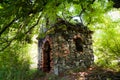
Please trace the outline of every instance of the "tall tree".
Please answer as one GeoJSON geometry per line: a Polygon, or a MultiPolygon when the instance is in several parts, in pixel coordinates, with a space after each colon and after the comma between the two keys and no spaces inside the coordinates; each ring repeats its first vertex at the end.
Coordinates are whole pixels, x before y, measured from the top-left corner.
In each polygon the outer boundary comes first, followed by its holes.
{"type": "MultiPolygon", "coordinates": [[[[46,23],[48,19],[49,21],[49,25],[54,24],[55,20],[58,17],[56,16],[60,16],[63,18],[67,20],[70,20],[75,17],[75,16],[80,18],[80,20],[79,22],[85,25],[87,25],[91,23],[102,21],[103,20],[98,20],[101,16],[104,13],[112,7],[111,2],[109,2],[105,0],[100,1],[98,0],[61,0],[16,0],[2,0],[0,3],[0,26],[0,40],[1,38],[0,45],[1,45],[0,50],[1,51],[7,48],[13,41],[14,40],[25,41],[25,40],[29,42],[30,38],[30,36],[36,31],[32,29],[36,29],[38,31],[41,27],[41,23],[45,22],[46,23]],[[70,11],[73,7],[73,11],[72,12],[70,11]]],[[[45,25],[44,23],[43,26],[45,25]]]]}

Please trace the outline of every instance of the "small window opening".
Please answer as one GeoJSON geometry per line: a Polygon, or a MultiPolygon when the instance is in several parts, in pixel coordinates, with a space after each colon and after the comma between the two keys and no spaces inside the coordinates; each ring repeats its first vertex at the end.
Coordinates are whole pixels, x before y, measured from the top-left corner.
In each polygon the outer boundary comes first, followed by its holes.
{"type": "Polygon", "coordinates": [[[74,40],[76,48],[77,51],[82,52],[83,52],[83,45],[81,37],[77,37],[75,36],[74,40]]]}
{"type": "Polygon", "coordinates": [[[48,41],[46,41],[44,45],[43,56],[43,61],[44,59],[43,64],[43,71],[45,72],[49,72],[51,70],[50,61],[51,63],[50,57],[50,53],[51,49],[50,45],[48,41]]]}

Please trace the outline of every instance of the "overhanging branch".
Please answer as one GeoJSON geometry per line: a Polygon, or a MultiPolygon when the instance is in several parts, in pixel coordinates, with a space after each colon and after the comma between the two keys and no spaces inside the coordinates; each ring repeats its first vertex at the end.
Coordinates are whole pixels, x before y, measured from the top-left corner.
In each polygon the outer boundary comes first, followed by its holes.
{"type": "Polygon", "coordinates": [[[24,33],[27,34],[37,25],[38,25],[39,22],[41,17],[42,17],[42,13],[38,18],[38,19],[35,24],[31,26],[27,32],[24,33]]]}
{"type": "Polygon", "coordinates": [[[18,34],[21,29],[20,28],[22,27],[22,23],[18,28],[18,30],[15,36],[10,40],[4,41],[7,42],[7,46],[6,44],[1,50],[0,48],[0,52],[3,51],[10,46],[13,41],[17,39],[18,34]]]}
{"type": "Polygon", "coordinates": [[[0,50],[0,52],[4,51],[6,48],[10,46],[13,40],[12,38],[11,42],[10,40],[7,45],[0,50]]]}
{"type": "MultiPolygon", "coordinates": [[[[85,13],[86,8],[84,8],[84,7],[81,3],[81,7],[82,9],[79,15],[79,17],[81,21],[82,25],[83,24],[82,15],[84,11],[85,13]]],[[[96,0],[92,0],[91,3],[90,3],[86,6],[90,6],[89,5],[94,3],[95,1],[96,0]]],[[[91,18],[90,21],[88,24],[91,22],[91,18]]]]}
{"type": "Polygon", "coordinates": [[[4,32],[17,20],[17,18],[14,18],[12,21],[5,26],[3,28],[0,32],[0,37],[3,33],[4,32]]]}
{"type": "Polygon", "coordinates": [[[81,17],[86,8],[85,9],[81,3],[81,7],[82,9],[79,15],[79,17],[81,21],[82,24],[83,22],[83,21],[81,17]]]}

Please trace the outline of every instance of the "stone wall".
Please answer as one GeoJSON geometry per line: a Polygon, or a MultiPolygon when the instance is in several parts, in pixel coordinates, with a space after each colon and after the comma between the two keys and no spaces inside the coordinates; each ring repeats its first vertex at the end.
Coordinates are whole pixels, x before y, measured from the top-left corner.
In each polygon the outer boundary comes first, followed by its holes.
{"type": "Polygon", "coordinates": [[[79,30],[75,28],[76,30],[73,29],[69,30],[61,30],[51,35],[49,34],[46,36],[42,42],[42,47],[41,45],[42,51],[40,52],[41,56],[41,57],[38,62],[39,62],[38,65],[39,63],[38,67],[44,71],[44,62],[45,62],[43,58],[44,54],[45,46],[44,46],[46,41],[48,41],[50,45],[50,68],[51,66],[50,72],[52,72],[58,75],[60,73],[67,70],[78,69],[80,69],[82,71],[86,70],[88,68],[93,64],[94,60],[92,45],[92,36],[91,31],[86,27],[82,27],[84,28],[80,28],[79,30]]]}

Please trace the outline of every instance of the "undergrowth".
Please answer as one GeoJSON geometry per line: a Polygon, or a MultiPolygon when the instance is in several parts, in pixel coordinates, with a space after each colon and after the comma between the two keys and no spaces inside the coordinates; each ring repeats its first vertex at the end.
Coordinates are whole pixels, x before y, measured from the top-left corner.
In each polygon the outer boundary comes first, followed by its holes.
{"type": "Polygon", "coordinates": [[[22,44],[18,42],[14,42],[13,44],[6,49],[4,51],[0,52],[0,80],[32,80],[34,73],[35,75],[36,70],[31,70],[30,68],[31,60],[30,62],[30,57],[29,57],[27,49],[28,49],[28,45],[27,45],[24,43],[22,43],[22,44]]]}

